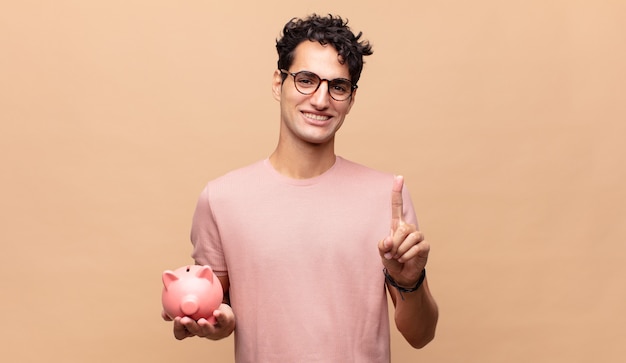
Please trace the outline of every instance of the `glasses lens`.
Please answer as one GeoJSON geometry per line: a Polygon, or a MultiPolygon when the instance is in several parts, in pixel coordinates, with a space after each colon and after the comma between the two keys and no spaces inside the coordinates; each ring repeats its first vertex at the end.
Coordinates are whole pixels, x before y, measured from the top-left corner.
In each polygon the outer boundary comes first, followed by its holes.
{"type": "Polygon", "coordinates": [[[329,82],[329,91],[332,97],[336,100],[344,100],[348,98],[351,94],[352,90],[352,83],[345,79],[336,79],[329,82]]]}
{"type": "Polygon", "coordinates": [[[315,73],[303,71],[296,73],[295,78],[295,83],[296,87],[301,93],[306,94],[310,94],[316,91],[321,81],[319,77],[315,73]]]}

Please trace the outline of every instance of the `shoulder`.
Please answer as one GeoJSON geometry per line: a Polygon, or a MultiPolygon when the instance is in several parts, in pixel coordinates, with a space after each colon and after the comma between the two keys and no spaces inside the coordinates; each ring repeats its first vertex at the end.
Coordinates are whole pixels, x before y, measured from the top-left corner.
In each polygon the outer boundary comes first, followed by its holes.
{"type": "Polygon", "coordinates": [[[206,183],[202,193],[208,200],[212,200],[226,198],[231,198],[248,190],[254,189],[254,185],[261,179],[264,172],[264,162],[262,160],[230,171],[211,180],[206,183]]]}
{"type": "Polygon", "coordinates": [[[374,182],[391,183],[393,179],[393,174],[388,172],[380,171],[356,162],[348,160],[338,156],[338,164],[340,172],[343,175],[358,179],[363,182],[374,182]]]}
{"type": "Polygon", "coordinates": [[[252,180],[254,180],[255,175],[258,175],[263,172],[264,161],[260,160],[251,164],[241,167],[232,170],[209,181],[207,185],[211,187],[216,187],[222,185],[227,185],[231,183],[240,183],[252,180]]]}
{"type": "MultiPolygon", "coordinates": [[[[337,157],[340,160],[339,167],[342,178],[350,180],[350,185],[355,188],[361,190],[366,190],[370,193],[381,192],[387,199],[392,187],[395,176],[394,173],[377,170],[367,166],[345,159],[337,157]]],[[[410,203],[411,195],[410,197],[409,188],[405,185],[402,192],[406,203],[410,203]]]]}

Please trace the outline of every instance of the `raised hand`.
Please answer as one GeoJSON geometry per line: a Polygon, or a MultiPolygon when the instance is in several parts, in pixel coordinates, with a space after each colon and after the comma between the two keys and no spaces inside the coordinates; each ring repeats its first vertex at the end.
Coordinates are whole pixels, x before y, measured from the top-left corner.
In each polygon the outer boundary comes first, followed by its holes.
{"type": "Polygon", "coordinates": [[[397,283],[402,286],[409,287],[414,286],[417,282],[427,262],[430,246],[424,239],[423,234],[417,230],[417,226],[405,222],[403,218],[403,203],[402,192],[404,181],[403,176],[396,176],[393,183],[391,195],[391,227],[390,234],[379,242],[378,246],[382,261],[388,272],[397,283]]]}

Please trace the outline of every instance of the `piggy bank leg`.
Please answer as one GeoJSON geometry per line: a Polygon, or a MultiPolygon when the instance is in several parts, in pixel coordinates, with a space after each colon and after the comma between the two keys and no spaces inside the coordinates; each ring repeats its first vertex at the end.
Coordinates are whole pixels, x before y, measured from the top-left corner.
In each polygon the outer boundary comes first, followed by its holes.
{"type": "Polygon", "coordinates": [[[213,325],[215,325],[217,323],[217,319],[213,315],[206,319],[206,320],[213,325]]]}

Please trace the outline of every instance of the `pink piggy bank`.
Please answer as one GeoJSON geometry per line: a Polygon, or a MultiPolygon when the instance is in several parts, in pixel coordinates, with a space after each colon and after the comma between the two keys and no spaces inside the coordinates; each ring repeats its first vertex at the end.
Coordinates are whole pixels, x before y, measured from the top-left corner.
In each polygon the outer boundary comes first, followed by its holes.
{"type": "Polygon", "coordinates": [[[223,299],[223,290],[220,281],[209,266],[190,265],[179,268],[174,271],[167,270],[163,272],[162,278],[164,286],[162,294],[162,303],[165,314],[171,318],[187,316],[195,320],[202,318],[206,319],[214,325],[216,320],[212,313],[220,306],[223,299]]]}

